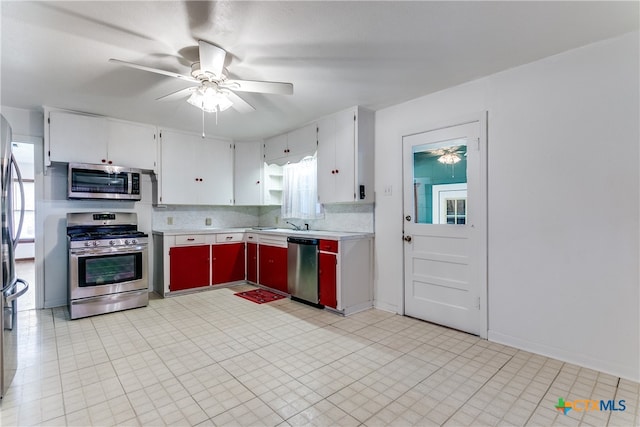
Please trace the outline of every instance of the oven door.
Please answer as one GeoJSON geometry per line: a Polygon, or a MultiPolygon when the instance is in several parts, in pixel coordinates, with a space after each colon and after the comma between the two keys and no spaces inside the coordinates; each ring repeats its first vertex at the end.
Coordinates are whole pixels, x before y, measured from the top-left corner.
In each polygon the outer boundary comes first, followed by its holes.
{"type": "Polygon", "coordinates": [[[126,248],[115,248],[71,249],[69,259],[69,299],[73,300],[137,290],[148,290],[148,249],[146,245],[140,245],[126,248]]]}

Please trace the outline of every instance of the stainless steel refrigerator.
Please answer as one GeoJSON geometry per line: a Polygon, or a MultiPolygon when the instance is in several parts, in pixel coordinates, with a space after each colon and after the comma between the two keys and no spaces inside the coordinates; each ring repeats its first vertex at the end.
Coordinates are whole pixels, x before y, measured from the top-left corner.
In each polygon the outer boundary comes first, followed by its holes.
{"type": "Polygon", "coordinates": [[[19,168],[12,153],[12,135],[11,128],[4,116],[0,115],[1,172],[2,240],[1,250],[2,268],[2,287],[0,296],[2,311],[0,318],[0,388],[0,398],[4,397],[15,374],[17,367],[17,299],[27,291],[29,284],[16,276],[15,265],[15,248],[18,242],[24,216],[24,191],[19,168]],[[20,209],[19,218],[16,226],[14,218],[14,199],[17,195],[20,201],[20,209]]]}

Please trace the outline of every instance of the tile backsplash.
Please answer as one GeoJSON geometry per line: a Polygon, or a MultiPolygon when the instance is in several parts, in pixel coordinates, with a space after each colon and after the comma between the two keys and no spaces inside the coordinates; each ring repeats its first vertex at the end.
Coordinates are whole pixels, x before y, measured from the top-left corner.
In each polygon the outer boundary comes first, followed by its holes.
{"type": "MultiPolygon", "coordinates": [[[[161,208],[153,207],[153,229],[188,229],[264,226],[284,227],[290,227],[281,216],[281,208],[277,206],[178,206],[170,206],[161,208]]],[[[324,218],[313,220],[302,220],[290,219],[290,221],[301,226],[307,222],[311,229],[318,230],[374,233],[374,209],[373,204],[335,204],[333,205],[324,205],[324,218]]]]}
{"type": "MultiPolygon", "coordinates": [[[[328,204],[324,206],[324,219],[304,220],[290,219],[289,221],[301,226],[305,223],[309,224],[310,229],[315,230],[374,233],[374,208],[373,204],[328,204]]],[[[289,227],[281,217],[281,212],[280,207],[261,207],[259,224],[262,226],[268,226],[289,227]]]]}
{"type": "Polygon", "coordinates": [[[161,208],[154,207],[153,212],[153,229],[198,229],[207,227],[216,228],[257,226],[259,218],[259,207],[235,206],[169,206],[161,208]]]}

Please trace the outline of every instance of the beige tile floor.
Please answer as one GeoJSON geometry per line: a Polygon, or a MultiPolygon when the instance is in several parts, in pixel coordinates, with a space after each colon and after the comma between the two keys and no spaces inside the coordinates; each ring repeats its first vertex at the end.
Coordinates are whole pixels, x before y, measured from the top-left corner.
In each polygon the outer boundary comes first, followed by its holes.
{"type": "Polygon", "coordinates": [[[232,295],[252,287],[242,286],[154,300],[145,308],[70,321],[66,308],[20,312],[19,345],[22,364],[1,407],[1,426],[20,425],[135,425],[328,426],[531,425],[536,426],[609,425],[630,426],[639,424],[639,384],[585,368],[482,340],[476,337],[425,322],[372,309],[346,318],[285,299],[260,305],[232,295]],[[560,396],[565,399],[626,400],[626,411],[570,411],[566,416],[554,408],[560,396]]]}

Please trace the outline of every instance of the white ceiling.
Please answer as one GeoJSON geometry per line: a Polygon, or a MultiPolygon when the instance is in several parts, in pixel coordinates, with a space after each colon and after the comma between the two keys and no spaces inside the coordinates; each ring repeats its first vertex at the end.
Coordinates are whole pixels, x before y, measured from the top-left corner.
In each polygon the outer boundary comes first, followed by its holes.
{"type": "Polygon", "coordinates": [[[189,85],[183,81],[106,62],[114,58],[189,75],[189,64],[197,59],[197,40],[201,39],[218,45],[229,52],[232,60],[226,65],[233,78],[281,81],[294,83],[294,95],[241,94],[257,111],[243,115],[231,109],[219,114],[217,126],[213,114],[206,117],[207,133],[241,139],[270,136],[322,116],[355,105],[379,109],[583,45],[638,29],[639,2],[543,2],[438,2],[432,1],[272,2],[219,1],[213,2],[157,1],[17,2],[2,0],[1,5],[1,105],[32,109],[47,105],[194,131],[201,130],[201,111],[183,101],[155,101],[159,97],[189,85]]]}

